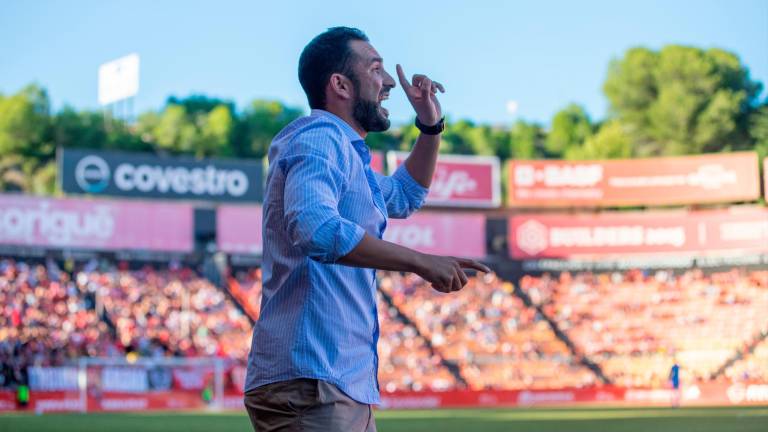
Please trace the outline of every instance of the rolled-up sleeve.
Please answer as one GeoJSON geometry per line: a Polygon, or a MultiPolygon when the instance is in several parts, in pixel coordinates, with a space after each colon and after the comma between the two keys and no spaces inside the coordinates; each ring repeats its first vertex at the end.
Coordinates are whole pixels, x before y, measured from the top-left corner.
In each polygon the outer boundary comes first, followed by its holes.
{"type": "Polygon", "coordinates": [[[428,189],[419,184],[410,174],[406,169],[405,164],[401,164],[391,176],[386,176],[376,173],[374,173],[382,191],[387,208],[388,216],[392,218],[406,218],[419,209],[423,204],[428,193],[428,189]]]}
{"type": "Polygon", "coordinates": [[[285,176],[284,213],[287,233],[293,245],[313,260],[325,263],[333,263],[350,252],[362,239],[365,233],[363,228],[340,215],[338,209],[339,200],[347,184],[344,165],[346,159],[340,150],[338,143],[332,141],[339,132],[333,128],[323,128],[313,132],[306,138],[311,145],[300,141],[292,143],[293,148],[290,154],[278,160],[285,176]],[[318,143],[318,136],[326,138],[318,143]]]}

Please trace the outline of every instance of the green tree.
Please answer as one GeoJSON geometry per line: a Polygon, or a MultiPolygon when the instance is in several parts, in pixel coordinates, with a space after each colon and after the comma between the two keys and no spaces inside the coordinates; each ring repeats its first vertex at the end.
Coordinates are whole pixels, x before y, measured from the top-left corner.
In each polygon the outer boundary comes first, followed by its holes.
{"type": "Polygon", "coordinates": [[[570,104],[563,109],[556,113],[552,120],[550,131],[547,135],[544,147],[548,155],[554,157],[561,157],[570,149],[577,147],[581,147],[593,134],[593,126],[587,113],[581,106],[574,104],[570,104]]]}
{"type": "Polygon", "coordinates": [[[766,157],[768,157],[768,101],[766,104],[762,105],[759,109],[754,112],[750,120],[750,134],[753,139],[755,144],[755,148],[760,156],[761,160],[766,157]]]}
{"type": "Polygon", "coordinates": [[[614,120],[603,125],[596,134],[587,138],[582,146],[572,146],[567,149],[564,155],[565,159],[572,160],[599,159],[628,158],[632,156],[632,141],[624,126],[621,122],[614,120]]]}
{"type": "Polygon", "coordinates": [[[275,135],[288,124],[303,114],[301,109],[284,105],[280,102],[267,100],[254,100],[243,112],[233,131],[233,151],[236,156],[260,158],[266,156],[270,144],[275,135]]]}
{"type": "Polygon", "coordinates": [[[510,131],[510,138],[509,142],[510,152],[510,157],[514,159],[533,159],[544,157],[543,149],[545,137],[545,133],[539,124],[529,123],[519,119],[513,126],[510,131]]]}
{"type": "Polygon", "coordinates": [[[46,91],[35,85],[29,85],[17,93],[7,97],[0,95],[0,155],[5,156],[17,154],[26,157],[38,157],[49,156],[54,153],[54,146],[51,139],[50,103],[46,91]]]}
{"type": "Polygon", "coordinates": [[[35,85],[28,85],[15,94],[8,96],[0,95],[0,186],[4,190],[14,191],[33,192],[33,184],[31,180],[36,170],[47,161],[51,161],[55,154],[55,147],[52,138],[52,133],[50,113],[50,103],[46,91],[35,85]]]}
{"type": "Polygon", "coordinates": [[[77,111],[70,107],[65,107],[53,117],[53,135],[56,146],[69,148],[108,149],[128,151],[146,151],[151,150],[151,145],[141,140],[141,134],[137,133],[121,119],[116,119],[97,111],[77,111]]]}
{"type": "Polygon", "coordinates": [[[762,84],[751,80],[748,70],[735,54],[719,49],[702,50],[698,48],[670,45],[657,52],[643,48],[630,49],[623,58],[612,62],[604,86],[605,93],[609,100],[611,115],[624,124],[631,138],[634,154],[642,156],[689,154],[748,148],[752,142],[748,132],[750,115],[755,109],[755,103],[762,84]]]}

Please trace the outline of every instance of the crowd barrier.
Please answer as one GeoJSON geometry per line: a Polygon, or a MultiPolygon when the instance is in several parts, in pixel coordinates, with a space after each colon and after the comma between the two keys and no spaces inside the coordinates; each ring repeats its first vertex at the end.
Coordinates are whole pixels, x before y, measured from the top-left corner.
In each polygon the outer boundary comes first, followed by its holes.
{"type": "MultiPolygon", "coordinates": [[[[669,406],[677,396],[683,406],[768,405],[768,383],[702,383],[683,387],[676,396],[673,389],[626,388],[609,386],[577,389],[519,390],[495,390],[481,391],[459,390],[439,392],[429,391],[382,393],[380,409],[489,408],[551,406],[669,406]]],[[[16,391],[0,390],[0,411],[25,411],[38,413],[53,412],[104,412],[127,411],[200,410],[210,409],[243,410],[243,394],[236,391],[228,391],[217,399],[206,401],[199,391],[181,390],[149,391],[136,393],[124,392],[107,392],[84,395],[75,391],[31,391],[28,405],[21,407],[16,401],[16,391]]]]}

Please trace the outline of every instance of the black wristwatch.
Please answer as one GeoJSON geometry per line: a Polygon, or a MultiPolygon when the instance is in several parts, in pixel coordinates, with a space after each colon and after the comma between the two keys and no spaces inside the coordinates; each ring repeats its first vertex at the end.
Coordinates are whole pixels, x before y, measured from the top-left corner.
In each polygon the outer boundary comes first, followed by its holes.
{"type": "Polygon", "coordinates": [[[445,117],[442,117],[435,125],[429,126],[425,125],[419,121],[418,117],[416,116],[415,125],[423,134],[428,135],[438,135],[445,130],[445,125],[444,121],[445,117]]]}

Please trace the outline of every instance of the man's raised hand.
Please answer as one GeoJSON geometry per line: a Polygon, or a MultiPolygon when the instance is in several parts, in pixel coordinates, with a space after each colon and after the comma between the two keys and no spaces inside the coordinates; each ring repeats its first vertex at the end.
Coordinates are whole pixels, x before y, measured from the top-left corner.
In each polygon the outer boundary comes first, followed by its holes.
{"type": "Polygon", "coordinates": [[[409,101],[415,110],[419,120],[422,124],[430,126],[438,123],[442,116],[441,106],[436,96],[437,91],[445,92],[443,85],[437,82],[433,81],[425,75],[415,74],[409,84],[401,66],[397,64],[396,69],[399,81],[409,101]]]}

